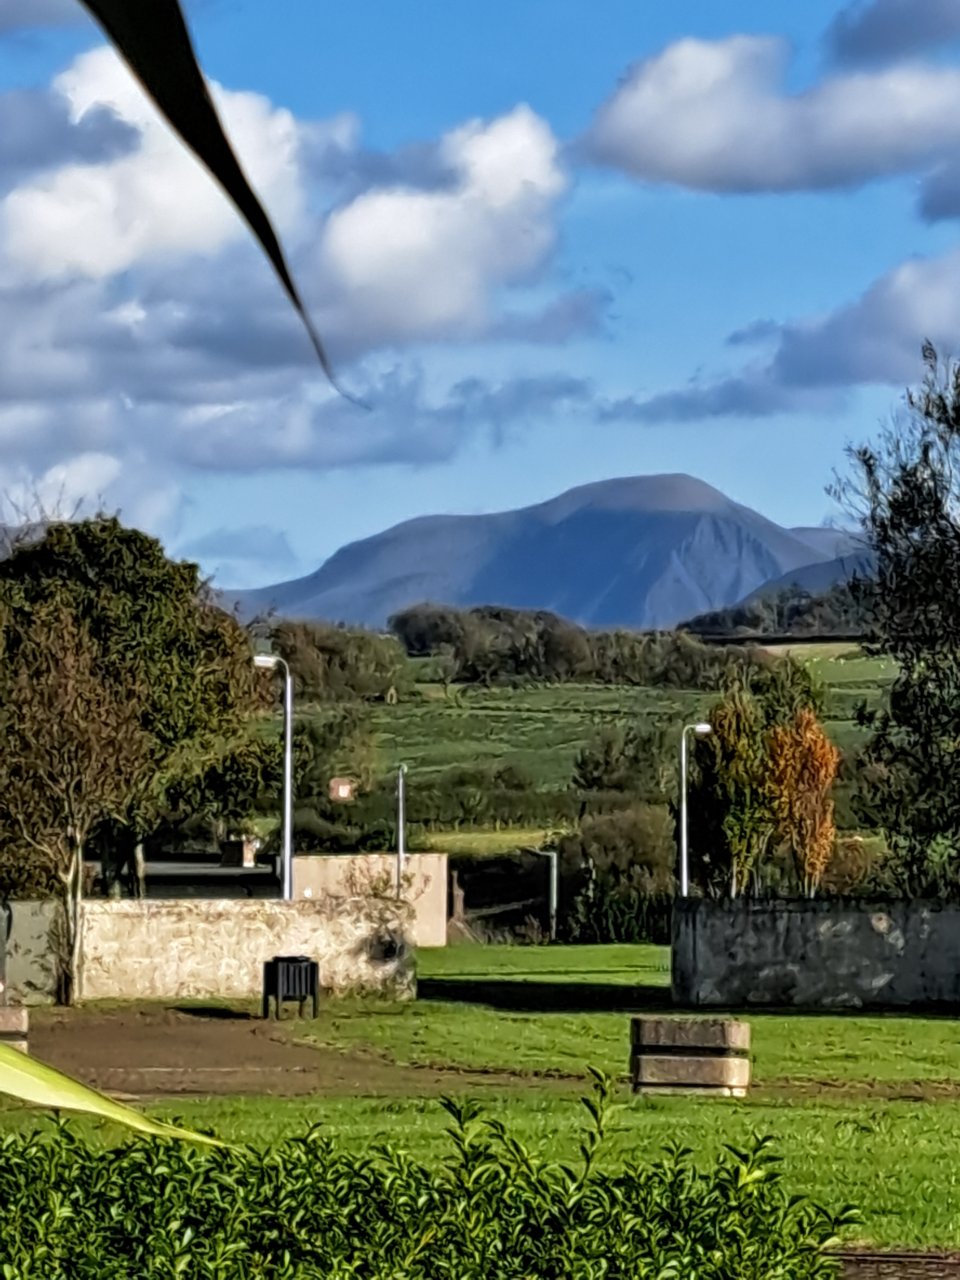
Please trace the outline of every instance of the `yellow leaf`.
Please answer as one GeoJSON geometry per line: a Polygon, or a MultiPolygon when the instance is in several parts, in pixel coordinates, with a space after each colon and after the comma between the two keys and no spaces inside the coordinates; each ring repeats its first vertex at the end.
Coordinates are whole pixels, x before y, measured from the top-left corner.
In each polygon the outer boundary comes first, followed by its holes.
{"type": "Polygon", "coordinates": [[[214,1138],[153,1120],[134,1109],[112,1099],[9,1045],[0,1043],[0,1092],[25,1102],[54,1110],[64,1110],[89,1114],[151,1136],[180,1139],[213,1146],[227,1145],[214,1138]]]}

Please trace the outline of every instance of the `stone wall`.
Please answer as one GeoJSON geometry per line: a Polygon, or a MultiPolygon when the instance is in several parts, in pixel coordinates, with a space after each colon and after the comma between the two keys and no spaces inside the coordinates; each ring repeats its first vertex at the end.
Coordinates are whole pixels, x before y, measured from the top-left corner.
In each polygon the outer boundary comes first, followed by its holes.
{"type": "MultiPolygon", "coordinates": [[[[397,858],[395,854],[295,855],[293,865],[293,898],[323,900],[330,897],[377,895],[391,898],[396,892],[397,858]]],[[[448,857],[442,853],[413,853],[405,856],[402,880],[402,895],[410,910],[410,936],[416,947],[446,946],[448,913],[448,857]]]]}
{"type": "Polygon", "coordinates": [[[918,1008],[960,1006],[960,905],[931,901],[858,902],[854,901],[719,901],[688,899],[676,903],[673,927],[672,980],[674,1001],[681,1006],[726,1007],[765,1006],[820,1008],[918,1008]]]}
{"type": "Polygon", "coordinates": [[[407,914],[401,904],[352,898],[327,898],[321,901],[233,900],[90,900],[83,904],[83,959],[80,984],[81,999],[113,998],[124,999],[239,998],[257,996],[262,990],[262,963],[274,955],[305,955],[318,961],[320,987],[337,994],[360,990],[405,998],[415,992],[413,953],[407,941],[407,914]]]}
{"type": "Polygon", "coordinates": [[[55,956],[53,933],[58,917],[59,910],[56,902],[49,901],[16,901],[11,903],[11,935],[7,942],[6,969],[7,994],[10,1002],[17,1004],[35,1004],[50,1003],[56,998],[58,970],[55,956]]]}

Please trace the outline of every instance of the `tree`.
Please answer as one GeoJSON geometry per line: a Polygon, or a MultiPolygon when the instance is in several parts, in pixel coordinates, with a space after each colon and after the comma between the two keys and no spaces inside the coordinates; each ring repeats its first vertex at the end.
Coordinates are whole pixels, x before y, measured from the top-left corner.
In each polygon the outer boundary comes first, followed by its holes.
{"type": "Polygon", "coordinates": [[[0,726],[4,747],[0,760],[0,828],[6,841],[29,854],[59,886],[63,908],[61,969],[63,999],[72,1000],[79,959],[83,861],[86,844],[98,823],[122,814],[149,758],[148,740],[137,714],[143,695],[133,674],[107,681],[98,667],[99,653],[88,627],[69,606],[53,600],[38,607],[18,635],[14,659],[0,666],[0,726]]]}
{"type": "Polygon", "coordinates": [[[26,849],[49,851],[57,814],[61,820],[56,857],[61,882],[68,864],[72,870],[67,892],[72,917],[83,850],[97,824],[109,821],[127,827],[140,839],[156,824],[173,785],[224,758],[247,733],[250,712],[259,702],[249,640],[236,621],[213,604],[195,565],[168,560],[159,542],[106,516],[74,523],[53,523],[32,542],[18,546],[0,566],[3,709],[8,727],[0,770],[7,826],[26,849]],[[18,720],[20,704],[32,708],[33,719],[18,720]],[[42,841],[29,833],[43,831],[42,841]]]}
{"type": "Polygon", "coordinates": [[[960,611],[960,363],[942,364],[929,343],[922,349],[926,372],[921,388],[907,393],[902,415],[875,443],[851,450],[852,474],[832,490],[861,524],[874,564],[872,576],[854,581],[853,592],[868,632],[867,652],[892,658],[898,669],[886,710],[861,717],[874,731],[861,761],[872,782],[866,804],[885,829],[896,856],[900,891],[916,895],[956,892],[960,871],[960,611]]]}
{"type": "Polygon", "coordinates": [[[388,700],[408,691],[412,681],[412,669],[403,648],[395,638],[355,628],[350,629],[314,622],[282,621],[273,628],[271,638],[274,650],[288,662],[294,681],[298,700],[312,702],[340,701],[345,699],[388,700]]]}
{"type": "MultiPolygon", "coordinates": [[[[818,714],[822,705],[822,691],[804,666],[789,657],[753,667],[748,680],[733,679],[724,697],[706,715],[713,731],[696,745],[691,793],[691,846],[697,871],[704,888],[716,894],[726,887],[733,898],[763,885],[769,852],[785,821],[773,780],[772,744],[785,751],[788,742],[795,752],[788,763],[797,765],[797,776],[784,774],[784,780],[811,785],[808,773],[812,766],[806,752],[820,745],[812,726],[819,728],[818,714]],[[780,735],[795,733],[801,723],[808,735],[800,742],[780,735]]],[[[839,764],[839,754],[834,763],[830,786],[839,764]]],[[[786,772],[788,762],[785,758],[778,766],[786,772]]],[[[832,750],[826,742],[822,751],[832,750]]]]}
{"type": "Polygon", "coordinates": [[[697,845],[715,888],[726,877],[730,897],[740,896],[756,878],[774,831],[775,822],[767,785],[766,728],[762,705],[745,687],[733,687],[710,712],[711,735],[698,743],[696,781],[692,789],[693,807],[699,816],[697,845]]]}
{"type": "Polygon", "coordinates": [[[793,860],[797,876],[806,896],[814,897],[835,848],[836,835],[832,790],[841,759],[840,752],[829,739],[813,711],[805,706],[798,711],[790,724],[773,726],[768,735],[767,748],[769,763],[768,782],[778,837],[783,840],[793,860]]]}
{"type": "Polygon", "coordinates": [[[673,798],[676,788],[676,745],[673,732],[661,722],[628,727],[618,723],[606,726],[580,748],[575,760],[572,782],[575,788],[582,791],[626,791],[649,803],[663,803],[673,798]]]}

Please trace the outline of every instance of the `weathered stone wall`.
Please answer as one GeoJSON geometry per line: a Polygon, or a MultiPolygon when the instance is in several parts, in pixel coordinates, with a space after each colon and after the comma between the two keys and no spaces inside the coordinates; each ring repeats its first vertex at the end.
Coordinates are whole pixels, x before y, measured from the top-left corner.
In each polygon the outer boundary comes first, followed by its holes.
{"type": "Polygon", "coordinates": [[[931,901],[858,902],[854,901],[718,901],[689,899],[676,902],[673,927],[672,978],[674,1001],[680,1005],[734,1008],[755,1005],[819,1008],[911,1008],[960,1006],[960,905],[931,901]]]}
{"type": "MultiPolygon", "coordinates": [[[[305,899],[322,900],[331,897],[379,895],[388,898],[396,894],[397,862],[396,853],[334,855],[295,855],[293,862],[293,896],[295,900],[305,899]]],[[[410,908],[410,936],[416,946],[426,947],[446,946],[447,937],[448,903],[448,857],[442,853],[417,853],[405,855],[402,879],[402,898],[410,908]]]]}
{"type": "Polygon", "coordinates": [[[83,959],[80,984],[80,998],[234,998],[256,996],[262,991],[262,964],[274,955],[306,955],[318,962],[320,987],[333,992],[366,991],[401,997],[412,995],[415,988],[413,956],[408,940],[408,914],[401,904],[372,900],[328,897],[320,901],[234,900],[173,900],[87,901],[83,906],[83,959]]]}
{"type": "Polygon", "coordinates": [[[53,942],[53,932],[58,916],[58,905],[52,901],[16,901],[11,903],[11,935],[7,943],[6,971],[7,995],[10,1002],[16,1004],[35,1004],[50,1003],[56,998],[58,970],[53,942]]]}

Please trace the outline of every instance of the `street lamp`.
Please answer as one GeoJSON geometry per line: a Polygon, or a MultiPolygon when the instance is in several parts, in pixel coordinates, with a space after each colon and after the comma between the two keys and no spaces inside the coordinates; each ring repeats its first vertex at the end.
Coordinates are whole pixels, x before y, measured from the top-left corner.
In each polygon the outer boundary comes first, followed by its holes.
{"type": "Polygon", "coordinates": [[[293,764],[292,734],[293,720],[293,688],[291,672],[288,663],[277,655],[261,653],[254,656],[254,664],[258,669],[269,670],[283,669],[284,677],[283,724],[283,754],[284,758],[283,791],[282,850],[281,858],[282,878],[282,899],[289,902],[293,898],[292,877],[293,764]]]}
{"type": "Polygon", "coordinates": [[[689,897],[689,862],[688,839],[687,786],[688,764],[688,735],[692,734],[696,737],[705,737],[712,732],[712,726],[704,721],[684,726],[681,733],[680,748],[680,897],[689,897]]]}
{"type": "Polygon", "coordinates": [[[408,767],[404,764],[400,764],[398,771],[397,788],[397,898],[402,898],[402,880],[405,851],[405,779],[408,767]]]}

